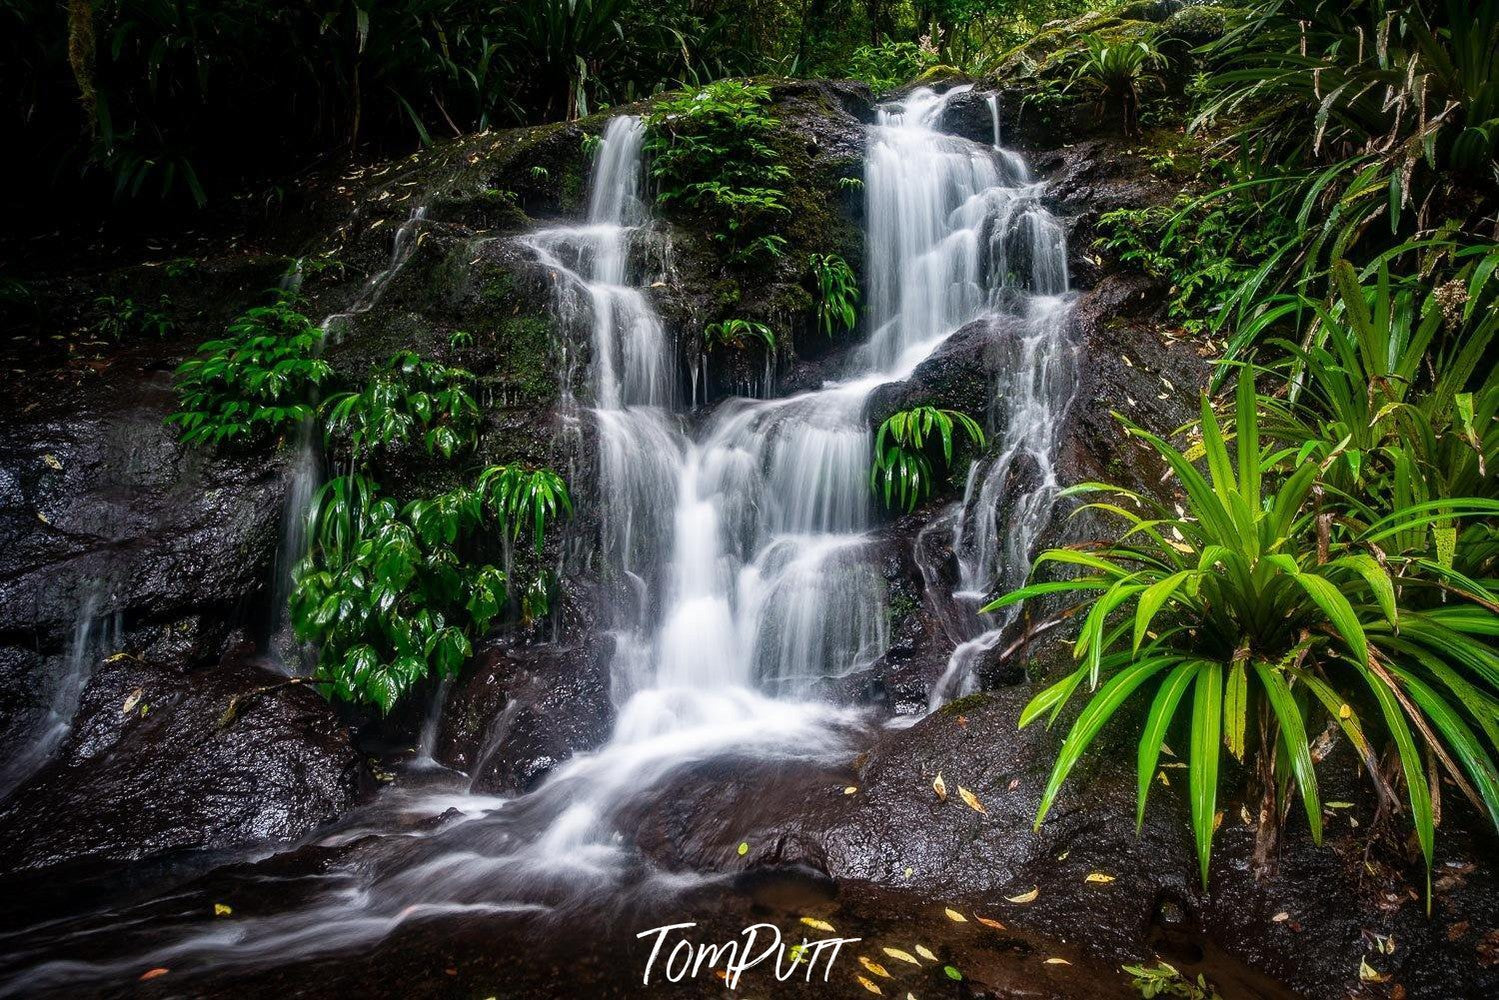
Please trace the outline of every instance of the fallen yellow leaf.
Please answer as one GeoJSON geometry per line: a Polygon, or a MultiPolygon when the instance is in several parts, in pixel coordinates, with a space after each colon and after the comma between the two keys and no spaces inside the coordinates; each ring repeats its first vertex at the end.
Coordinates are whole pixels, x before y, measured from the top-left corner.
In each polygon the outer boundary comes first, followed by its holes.
{"type": "Polygon", "coordinates": [[[863,976],[857,976],[857,980],[866,990],[875,994],[882,995],[882,991],[880,987],[872,981],[863,976]]]}
{"type": "Polygon", "coordinates": [[[233,912],[231,907],[222,903],[214,903],[214,914],[217,916],[230,916],[233,912]]]}
{"type": "Polygon", "coordinates": [[[800,918],[802,923],[816,930],[833,933],[835,929],[830,923],[816,918],[803,916],[805,917],[800,918]]]}
{"type": "Polygon", "coordinates": [[[900,961],[915,965],[920,966],[920,962],[910,953],[900,949],[886,947],[882,949],[887,956],[900,961]]]}
{"type": "Polygon", "coordinates": [[[1107,884],[1114,881],[1116,877],[1109,875],[1095,872],[1086,876],[1085,882],[1096,884],[1107,884]]]}
{"type": "Polygon", "coordinates": [[[874,974],[883,978],[891,978],[890,973],[882,966],[876,963],[864,956],[859,956],[858,960],[863,967],[874,974]]]}
{"type": "Polygon", "coordinates": [[[977,812],[987,815],[987,811],[985,807],[973,793],[962,786],[958,786],[958,791],[964,803],[977,812]]]}
{"type": "Polygon", "coordinates": [[[169,973],[170,969],[162,967],[157,967],[144,972],[139,978],[140,981],[146,981],[154,979],[169,973]]]}
{"type": "Polygon", "coordinates": [[[1036,900],[1039,895],[1039,889],[1038,887],[1016,896],[1005,898],[1010,902],[1018,904],[1027,904],[1036,900]]]}
{"type": "Polygon", "coordinates": [[[844,789],[844,795],[852,795],[856,794],[859,790],[857,786],[846,786],[844,789]]]}
{"type": "Polygon", "coordinates": [[[938,961],[937,956],[929,949],[926,946],[917,944],[916,947],[916,953],[922,957],[930,961],[938,961]]]}
{"type": "Polygon", "coordinates": [[[1006,930],[1005,925],[998,921],[993,919],[975,915],[975,919],[982,924],[996,930],[1006,930]]]}
{"type": "Polygon", "coordinates": [[[1070,961],[1066,960],[1067,959],[1052,957],[1054,958],[1047,958],[1044,964],[1057,965],[1071,965],[1070,961]]]}
{"type": "Polygon", "coordinates": [[[945,908],[945,913],[949,919],[955,922],[967,922],[967,918],[961,913],[951,908],[945,908]]]}
{"type": "Polygon", "coordinates": [[[946,801],[947,797],[947,791],[945,783],[939,771],[932,784],[933,789],[940,801],[946,801]]]}

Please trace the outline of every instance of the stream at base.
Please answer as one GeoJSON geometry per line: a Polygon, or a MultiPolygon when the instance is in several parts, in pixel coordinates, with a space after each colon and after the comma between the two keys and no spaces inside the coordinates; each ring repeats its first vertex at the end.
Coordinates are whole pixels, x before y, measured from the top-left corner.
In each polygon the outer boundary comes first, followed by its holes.
{"type": "Polygon", "coordinates": [[[679,395],[674,339],[652,307],[648,287],[662,277],[633,250],[653,225],[644,195],[643,124],[630,116],[611,121],[596,159],[587,216],[580,223],[535,231],[521,241],[554,278],[558,320],[587,344],[589,398],[572,403],[578,423],[598,436],[599,559],[619,588],[607,609],[616,722],[606,745],[559,765],[536,790],[512,799],[470,793],[467,777],[429,764],[411,768],[373,802],[302,848],[296,875],[282,875],[275,859],[221,877],[277,897],[205,928],[193,889],[160,898],[88,918],[64,919],[0,936],[0,993],[126,982],[153,966],[180,976],[226,976],[360,951],[440,921],[471,918],[577,934],[627,909],[667,913],[676,899],[728,891],[729,876],[661,870],[644,858],[628,835],[629,819],[685,768],[717,760],[830,774],[876,738],[884,722],[868,709],[814,698],[818,683],[868,668],[890,644],[885,583],[870,552],[876,516],[868,481],[872,438],[864,409],[879,385],[902,380],[957,330],[982,319],[1004,327],[990,426],[998,444],[969,470],[964,499],[939,516],[963,572],[958,593],[929,592],[958,648],[933,692],[933,705],[974,688],[976,663],[1011,623],[977,613],[984,598],[1020,581],[1058,485],[1051,462],[1073,382],[1065,240],[1019,156],[940,132],[944,104],[961,87],[942,95],[922,89],[883,109],[869,132],[865,176],[868,228],[866,339],[835,382],[786,399],[728,399],[692,420],[679,395]]]}

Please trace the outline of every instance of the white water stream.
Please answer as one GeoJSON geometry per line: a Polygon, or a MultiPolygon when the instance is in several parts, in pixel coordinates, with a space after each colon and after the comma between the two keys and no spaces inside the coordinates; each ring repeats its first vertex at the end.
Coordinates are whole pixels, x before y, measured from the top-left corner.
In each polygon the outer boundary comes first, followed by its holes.
{"type": "MultiPolygon", "coordinates": [[[[407,918],[446,913],[576,913],[613,886],[683,883],[644,866],[616,820],[664,778],[693,763],[714,758],[841,761],[875,722],[868,712],[816,699],[819,683],[861,669],[882,655],[888,642],[885,584],[871,557],[870,433],[864,407],[873,389],[908,375],[953,333],[979,318],[1007,316],[1026,331],[995,387],[1000,450],[971,469],[966,499],[947,513],[971,601],[1014,579],[1046,519],[1055,482],[1051,459],[1070,381],[1065,375],[1068,300],[1064,240],[1018,156],[939,132],[944,106],[957,89],[941,96],[923,88],[883,110],[869,133],[866,169],[868,338],[840,380],[788,399],[728,399],[687,431],[672,338],[651,304],[649,285],[660,278],[633,252],[652,224],[643,196],[642,123],[626,116],[609,124],[596,163],[586,220],[538,231],[523,240],[555,282],[558,319],[586,340],[588,398],[576,402],[577,419],[598,435],[597,496],[603,531],[598,562],[619,595],[612,610],[614,730],[606,745],[561,764],[537,790],[512,800],[450,794],[401,802],[401,808],[432,813],[460,801],[464,821],[413,835],[398,863],[339,874],[313,906],[185,934],[130,966],[275,962],[375,941],[407,918]],[[1006,494],[1022,465],[1030,478],[1019,498],[1006,494]]],[[[37,973],[50,984],[100,972],[102,967],[52,960],[37,973]]],[[[972,672],[959,662],[939,686],[954,693],[970,686],[972,672]]],[[[970,637],[977,643],[1000,626],[974,617],[970,637]]]]}

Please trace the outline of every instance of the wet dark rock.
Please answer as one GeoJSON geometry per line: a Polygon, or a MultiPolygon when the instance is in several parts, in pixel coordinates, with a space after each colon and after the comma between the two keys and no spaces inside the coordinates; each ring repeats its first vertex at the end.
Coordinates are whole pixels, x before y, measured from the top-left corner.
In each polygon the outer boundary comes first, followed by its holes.
{"type": "Polygon", "coordinates": [[[1494,876],[1479,860],[1493,848],[1491,834],[1468,835],[1473,816],[1457,818],[1439,838],[1438,873],[1459,873],[1438,887],[1432,920],[1422,912],[1420,864],[1407,857],[1363,869],[1372,804],[1351,758],[1326,768],[1323,792],[1361,803],[1330,821],[1325,847],[1315,848],[1295,815],[1290,819],[1276,871],[1258,883],[1249,872],[1255,830],[1242,821],[1232,773],[1226,783],[1209,890],[1201,889],[1178,771],[1170,770],[1171,786],[1155,783],[1143,826],[1136,835],[1134,753],[1127,725],[1110,730],[1069,780],[1038,832],[1030,828],[1063,731],[1015,728],[1020,709],[1034,691],[1016,687],[961,699],[906,730],[882,732],[845,767],[716,761],[684,770],[635,815],[641,844],[666,866],[721,872],[748,865],[807,867],[836,879],[845,897],[859,895],[862,884],[901,889],[917,897],[990,916],[1019,931],[1078,943],[1085,953],[1107,964],[1176,952],[1186,964],[1220,952],[1235,965],[1224,978],[1256,989],[1242,995],[1289,996],[1274,981],[1304,996],[1332,996],[1358,989],[1359,960],[1393,974],[1412,1000],[1491,995],[1499,986],[1499,969],[1483,967],[1473,945],[1499,918],[1494,876]],[[959,801],[958,786],[969,789],[988,810],[982,816],[959,801]],[[1394,955],[1379,954],[1367,932],[1395,937],[1394,955]],[[931,786],[940,771],[950,794],[941,802],[931,786]],[[1036,899],[1026,905],[1007,901],[1035,889],[1036,899]],[[736,858],[739,843],[751,845],[747,861],[736,858]],[[1114,879],[1102,884],[1086,881],[1094,872],[1114,879]]]}
{"type": "Polygon", "coordinates": [[[594,635],[586,644],[577,646],[542,645],[529,647],[500,642],[478,654],[451,689],[445,703],[434,756],[440,762],[471,775],[475,791],[517,793],[531,789],[555,767],[577,753],[597,748],[607,738],[613,719],[609,672],[610,641],[594,635]]]}
{"type": "Polygon", "coordinates": [[[931,405],[964,412],[980,420],[995,407],[995,377],[1013,350],[1026,325],[1018,317],[998,316],[976,320],[959,330],[944,342],[903,381],[884,384],[869,395],[865,412],[872,426],[877,426],[893,413],[918,405],[931,405]]]}
{"type": "Polygon", "coordinates": [[[232,851],[297,840],[354,805],[364,786],[364,765],[329,705],[308,687],[283,687],[241,702],[236,718],[225,727],[219,721],[233,698],[285,678],[244,662],[193,671],[147,663],[127,654],[98,664],[83,693],[72,730],[50,762],[21,786],[0,810],[0,870],[12,873],[77,862],[132,861],[188,850],[232,851]]]}
{"type": "MultiPolygon", "coordinates": [[[[107,639],[119,644],[105,653],[127,650],[169,665],[193,665],[215,660],[229,625],[250,615],[269,589],[289,476],[282,453],[212,453],[182,447],[163,420],[176,403],[168,375],[140,356],[125,356],[110,366],[105,389],[65,389],[49,402],[5,419],[0,434],[0,664],[10,680],[0,701],[0,721],[36,720],[73,647],[107,639]]],[[[0,725],[1,738],[19,743],[31,737],[32,725],[0,725]]]]}
{"type": "Polygon", "coordinates": [[[1209,366],[1199,352],[1199,344],[1160,323],[1165,292],[1161,282],[1137,273],[1124,272],[1109,275],[1079,300],[1075,314],[1083,361],[1079,368],[1079,382],[1058,461],[1059,476],[1064,483],[1099,481],[1114,483],[1143,492],[1161,494],[1165,464],[1145,442],[1128,437],[1115,413],[1152,432],[1167,435],[1200,412],[1199,397],[1208,384],[1209,366]]]}

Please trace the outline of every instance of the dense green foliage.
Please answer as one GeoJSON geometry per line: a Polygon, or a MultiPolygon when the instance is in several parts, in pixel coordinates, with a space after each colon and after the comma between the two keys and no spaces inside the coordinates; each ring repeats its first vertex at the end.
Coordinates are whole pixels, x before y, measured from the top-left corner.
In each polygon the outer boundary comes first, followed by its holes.
{"type": "Polygon", "coordinates": [[[1209,49],[1212,72],[1202,85],[1195,128],[1229,130],[1220,143],[1254,168],[1253,174],[1219,193],[1225,197],[1251,197],[1266,218],[1278,216],[1295,222],[1288,232],[1274,234],[1264,260],[1236,291],[1235,320],[1243,324],[1262,309],[1268,291],[1316,291],[1331,259],[1367,259],[1402,246],[1392,263],[1414,264],[1413,240],[1439,230],[1467,244],[1492,239],[1499,202],[1495,156],[1499,135],[1499,84],[1493,77],[1499,55],[1499,3],[1489,0],[1470,5],[1431,0],[1395,3],[1378,0],[1351,4],[1317,0],[1265,0],[1249,7],[1209,49]]]}
{"type": "MultiPolygon", "coordinates": [[[[453,677],[511,597],[506,575],[484,558],[496,536],[518,538],[529,530],[539,551],[547,521],[572,509],[566,489],[555,472],[497,465],[481,472],[474,484],[397,505],[372,481],[358,473],[335,478],[321,488],[308,515],[309,552],[295,570],[290,613],[299,638],[318,644],[316,678],[327,683],[336,698],[371,703],[386,711],[415,685],[430,676],[453,677]]],[[[522,612],[528,616],[546,613],[549,589],[542,580],[526,589],[522,612]]]]}
{"type": "Polygon", "coordinates": [[[323,405],[327,434],[348,436],[356,462],[364,451],[390,448],[406,443],[414,432],[422,433],[422,443],[428,452],[450,458],[456,453],[471,448],[476,440],[479,408],[466,388],[474,381],[471,372],[424,360],[411,351],[397,353],[377,369],[361,392],[344,392],[330,397],[323,405]]]}
{"type": "Polygon", "coordinates": [[[958,411],[930,406],[918,406],[892,414],[883,422],[876,433],[870,476],[871,489],[879,495],[887,508],[899,507],[909,512],[931,494],[936,482],[934,462],[940,459],[944,471],[950,467],[953,459],[955,428],[980,450],[986,441],[982,428],[969,416],[958,411]]]}
{"type": "Polygon", "coordinates": [[[318,357],[322,333],[294,307],[292,298],[279,293],[271,304],[252,308],[230,323],[223,338],[201,344],[196,355],[177,368],[177,387],[181,398],[180,409],[167,420],[181,429],[183,441],[195,445],[264,439],[313,416],[312,393],[329,375],[329,366],[318,357]]]}
{"type": "Polygon", "coordinates": [[[714,238],[728,246],[732,261],[744,263],[780,256],[786,240],[774,232],[775,225],[790,212],[780,185],[791,176],[770,143],[780,122],[768,113],[769,87],[736,80],[723,80],[659,103],[647,119],[648,135],[646,149],[658,190],[658,202],[669,209],[690,210],[703,216],[714,238]]]}

